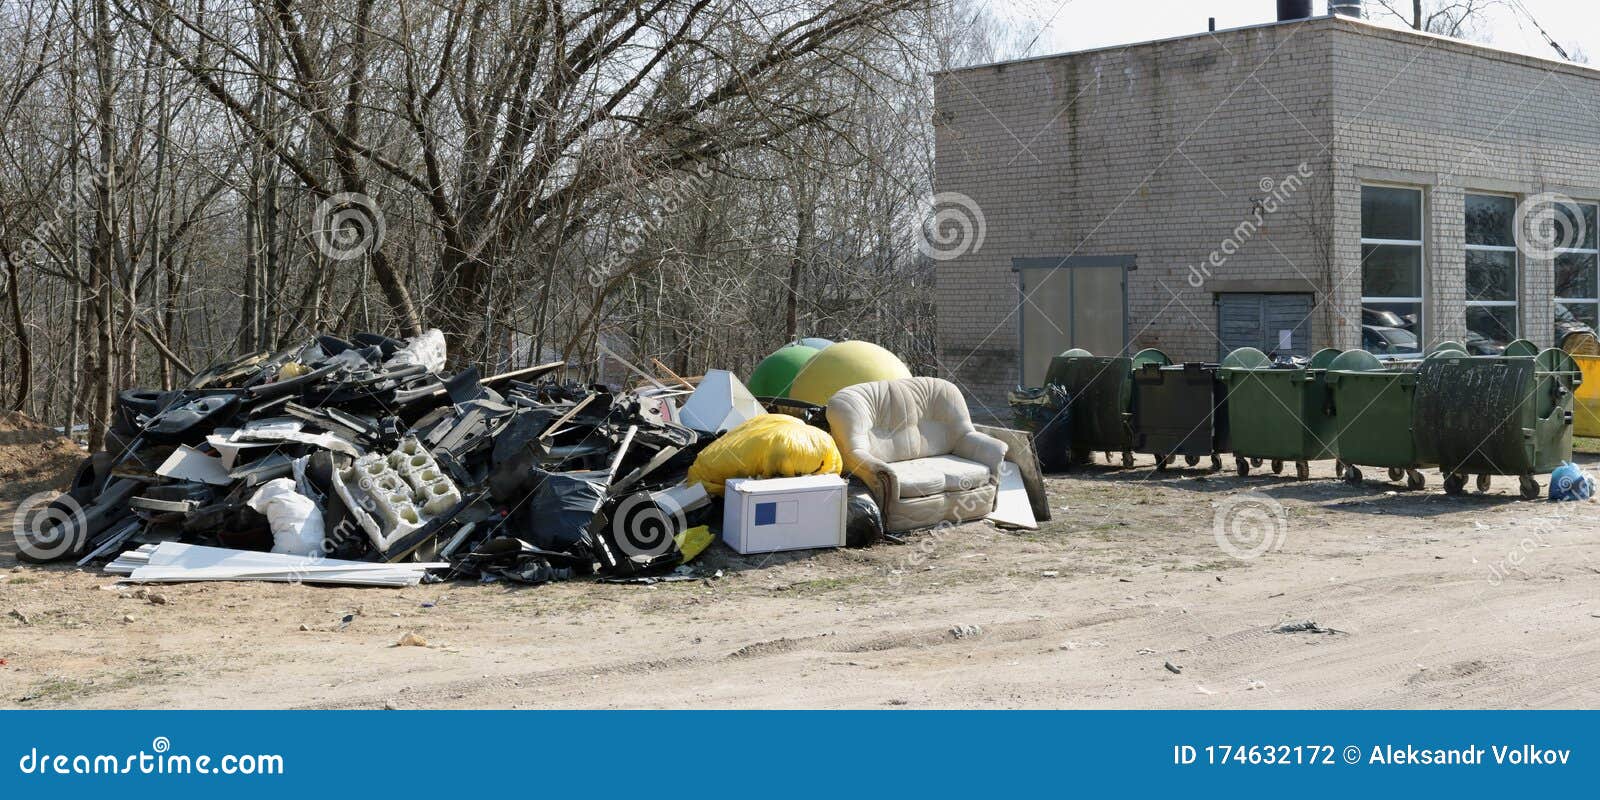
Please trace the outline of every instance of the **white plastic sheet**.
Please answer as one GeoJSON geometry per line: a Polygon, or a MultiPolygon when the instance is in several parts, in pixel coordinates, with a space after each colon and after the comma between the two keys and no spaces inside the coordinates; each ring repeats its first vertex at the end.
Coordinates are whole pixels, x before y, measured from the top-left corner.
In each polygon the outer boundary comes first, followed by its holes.
{"type": "Polygon", "coordinates": [[[322,513],[311,499],[299,493],[293,480],[285,477],[266,482],[248,501],[249,506],[267,517],[274,538],[273,553],[308,556],[320,553],[325,534],[322,513]]]}
{"type": "Polygon", "coordinates": [[[445,369],[447,352],[445,337],[440,329],[432,328],[418,336],[407,339],[407,345],[388,360],[384,365],[389,368],[414,364],[420,364],[432,372],[441,372],[445,369]]]}

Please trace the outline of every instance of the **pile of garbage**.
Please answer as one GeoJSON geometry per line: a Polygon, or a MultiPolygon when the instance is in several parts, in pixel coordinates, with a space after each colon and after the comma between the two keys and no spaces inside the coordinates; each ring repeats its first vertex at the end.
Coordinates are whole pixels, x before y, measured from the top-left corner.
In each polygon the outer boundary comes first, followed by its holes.
{"type": "MultiPolygon", "coordinates": [[[[587,575],[626,580],[672,573],[711,544],[714,509],[724,481],[746,474],[764,477],[840,473],[838,456],[816,406],[785,399],[782,421],[765,420],[769,410],[729,373],[714,370],[696,381],[644,374],[638,389],[620,390],[557,379],[565,364],[556,361],[484,378],[475,366],[447,375],[444,336],[433,330],[405,341],[370,333],[343,339],[325,334],[280,352],[255,354],[210,367],[176,391],[130,389],[119,393],[105,450],[86,457],[66,493],[19,516],[19,556],[30,563],[72,559],[145,581],[214,580],[289,580],[366,585],[407,585],[422,580],[469,578],[539,583],[587,575]],[[758,449],[765,464],[745,464],[758,449]]],[[[851,531],[862,542],[873,537],[871,498],[851,498],[851,531]]]]}

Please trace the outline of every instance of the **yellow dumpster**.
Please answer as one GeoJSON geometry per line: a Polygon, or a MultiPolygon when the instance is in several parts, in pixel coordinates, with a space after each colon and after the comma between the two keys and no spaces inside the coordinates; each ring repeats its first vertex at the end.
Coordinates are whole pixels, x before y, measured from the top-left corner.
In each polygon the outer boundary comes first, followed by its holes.
{"type": "Polygon", "coordinates": [[[1600,437],[1600,356],[1572,354],[1572,358],[1577,362],[1582,374],[1582,382],[1574,391],[1574,435],[1582,437],[1600,437]]]}

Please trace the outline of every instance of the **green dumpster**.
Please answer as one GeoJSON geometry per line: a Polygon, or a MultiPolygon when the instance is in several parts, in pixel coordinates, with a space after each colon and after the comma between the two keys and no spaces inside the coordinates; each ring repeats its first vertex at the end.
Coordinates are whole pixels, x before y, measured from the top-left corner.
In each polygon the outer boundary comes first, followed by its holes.
{"type": "Polygon", "coordinates": [[[1506,355],[1479,357],[1459,356],[1430,358],[1422,364],[1417,378],[1415,422],[1416,436],[1441,467],[1447,493],[1460,494],[1469,474],[1476,474],[1478,489],[1487,491],[1491,475],[1518,476],[1521,496],[1529,500],[1541,494],[1535,474],[1547,472],[1571,458],[1573,391],[1581,382],[1581,371],[1570,355],[1553,347],[1529,356],[1532,344],[1518,341],[1506,347],[1506,355]]]}
{"type": "Polygon", "coordinates": [[[1274,367],[1270,359],[1256,348],[1239,348],[1224,358],[1218,376],[1228,387],[1227,412],[1236,469],[1240,476],[1248,475],[1252,458],[1258,466],[1262,460],[1270,461],[1273,473],[1280,473],[1285,462],[1294,463],[1297,480],[1309,478],[1309,462],[1335,457],[1336,424],[1329,410],[1329,387],[1323,375],[1340,352],[1331,348],[1316,352],[1304,368],[1274,367]]]}
{"type": "Polygon", "coordinates": [[[1323,379],[1328,387],[1336,429],[1335,448],[1346,482],[1358,484],[1363,480],[1361,466],[1387,468],[1391,481],[1405,478],[1408,488],[1421,490],[1427,483],[1419,468],[1433,464],[1419,451],[1413,431],[1413,399],[1416,387],[1418,362],[1384,363],[1366,351],[1352,350],[1341,354],[1330,363],[1323,379]]]}
{"type": "Polygon", "coordinates": [[[1086,463],[1094,451],[1106,452],[1108,463],[1114,453],[1121,452],[1123,467],[1133,466],[1133,447],[1132,414],[1133,392],[1132,372],[1137,365],[1147,363],[1168,364],[1168,358],[1160,350],[1146,349],[1133,356],[1097,357],[1083,349],[1071,349],[1053,358],[1046,374],[1046,384],[1056,384],[1065,389],[1070,397],[1069,419],[1071,423],[1072,459],[1074,463],[1086,463]]]}
{"type": "Polygon", "coordinates": [[[1188,362],[1178,365],[1147,363],[1138,366],[1133,373],[1134,388],[1133,419],[1136,451],[1155,455],[1157,470],[1164,469],[1173,457],[1182,456],[1190,467],[1196,465],[1201,457],[1210,456],[1213,471],[1221,468],[1220,454],[1230,451],[1225,385],[1217,378],[1218,364],[1188,362]]]}

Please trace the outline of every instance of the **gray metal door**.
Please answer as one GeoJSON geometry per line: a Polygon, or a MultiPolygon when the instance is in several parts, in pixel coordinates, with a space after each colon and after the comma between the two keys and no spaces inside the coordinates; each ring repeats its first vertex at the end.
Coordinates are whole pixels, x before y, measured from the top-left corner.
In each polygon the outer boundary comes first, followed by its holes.
{"type": "Polygon", "coordinates": [[[1219,358],[1240,347],[1254,347],[1269,355],[1310,355],[1311,315],[1314,302],[1311,293],[1218,293],[1217,298],[1218,316],[1219,358]]]}
{"type": "Polygon", "coordinates": [[[1013,268],[1018,274],[1019,375],[1024,386],[1040,386],[1051,358],[1069,348],[1084,348],[1097,355],[1120,355],[1127,345],[1126,271],[1137,267],[1133,256],[1075,256],[1064,258],[1013,259],[1013,268]]]}

